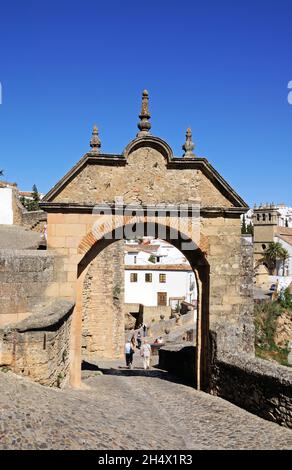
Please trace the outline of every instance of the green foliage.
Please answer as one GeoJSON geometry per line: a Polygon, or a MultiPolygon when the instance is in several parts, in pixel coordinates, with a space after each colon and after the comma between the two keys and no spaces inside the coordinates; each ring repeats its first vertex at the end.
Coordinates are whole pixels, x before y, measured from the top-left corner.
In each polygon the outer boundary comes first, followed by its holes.
{"type": "Polygon", "coordinates": [[[281,292],[281,293],[279,297],[279,302],[282,308],[285,309],[291,309],[292,311],[292,296],[289,292],[289,290],[288,288],[281,292]]]}
{"type": "Polygon", "coordinates": [[[242,234],[246,234],[247,233],[246,229],[247,231],[246,222],[245,215],[243,215],[241,228],[241,232],[242,234]]]}
{"type": "Polygon", "coordinates": [[[62,380],[63,380],[64,376],[64,375],[63,373],[59,373],[57,377],[57,382],[56,380],[57,384],[57,387],[60,388],[62,380]]]}
{"type": "Polygon", "coordinates": [[[267,303],[255,305],[255,322],[256,344],[267,347],[273,342],[276,328],[276,321],[283,311],[282,305],[276,301],[267,303]]]}
{"type": "Polygon", "coordinates": [[[242,223],[241,228],[241,233],[244,234],[249,234],[253,235],[253,230],[254,232],[253,226],[251,222],[247,225],[246,222],[245,215],[243,215],[242,223]]]}
{"type": "Polygon", "coordinates": [[[154,263],[156,262],[156,257],[155,256],[151,254],[148,259],[149,262],[154,263]]]}
{"type": "Polygon", "coordinates": [[[252,235],[253,237],[254,232],[254,228],[252,223],[250,222],[247,227],[246,232],[246,233],[252,235]]]}
{"type": "Polygon", "coordinates": [[[267,264],[269,270],[272,272],[275,270],[276,266],[277,260],[281,260],[283,263],[283,267],[285,262],[285,261],[289,256],[289,254],[287,250],[278,242],[272,242],[270,243],[269,243],[268,247],[265,251],[263,259],[261,261],[267,264]]]}
{"type": "Polygon", "coordinates": [[[35,184],[34,183],[32,190],[32,198],[34,199],[29,199],[22,196],[20,199],[21,202],[24,207],[29,211],[35,211],[40,210],[39,204],[40,200],[40,196],[38,192],[38,190],[35,184]]]}
{"type": "MultiPolygon", "coordinates": [[[[279,301],[275,301],[256,305],[254,310],[255,334],[255,345],[256,355],[264,359],[275,360],[283,365],[288,365],[287,360],[288,350],[280,347],[276,345],[274,340],[275,336],[278,317],[288,309],[280,299],[279,301]]],[[[290,297],[291,305],[292,307],[292,300],[290,297]]]]}
{"type": "Polygon", "coordinates": [[[68,355],[68,353],[66,349],[64,351],[63,349],[62,355],[62,359],[64,363],[68,355]]]}

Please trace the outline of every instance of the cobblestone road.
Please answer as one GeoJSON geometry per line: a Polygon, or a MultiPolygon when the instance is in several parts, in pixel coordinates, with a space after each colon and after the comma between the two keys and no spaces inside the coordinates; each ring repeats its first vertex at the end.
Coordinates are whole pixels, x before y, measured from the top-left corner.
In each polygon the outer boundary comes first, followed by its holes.
{"type": "Polygon", "coordinates": [[[180,449],[292,449],[292,431],[261,419],[221,399],[203,393],[169,379],[168,374],[155,370],[145,372],[141,369],[127,371],[117,368],[111,369],[105,364],[104,376],[93,371],[84,373],[84,381],[91,389],[81,391],[46,388],[9,373],[0,373],[0,449],[180,449]]]}

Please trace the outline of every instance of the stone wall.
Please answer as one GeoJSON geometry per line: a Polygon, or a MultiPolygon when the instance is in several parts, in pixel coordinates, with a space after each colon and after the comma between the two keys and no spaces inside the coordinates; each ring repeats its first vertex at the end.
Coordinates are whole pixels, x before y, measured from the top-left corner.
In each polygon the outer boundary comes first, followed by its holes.
{"type": "MultiPolygon", "coordinates": [[[[216,349],[216,334],[212,333],[212,339],[211,343],[213,347],[212,362],[210,369],[209,388],[210,393],[225,399],[246,410],[263,418],[287,427],[292,428],[292,369],[246,354],[229,354],[225,352],[218,353],[216,349]]],[[[159,367],[172,373],[186,380],[190,384],[195,385],[196,370],[195,353],[196,347],[181,343],[162,347],[159,352],[159,367]]]]}
{"type": "Polygon", "coordinates": [[[15,373],[27,376],[35,381],[44,385],[61,387],[67,383],[67,379],[69,367],[69,347],[71,316],[74,304],[67,301],[58,300],[48,305],[44,305],[35,309],[31,316],[14,326],[13,325],[0,329],[0,367],[11,370],[15,373]]]}
{"type": "Polygon", "coordinates": [[[159,368],[166,370],[181,378],[185,379],[190,385],[196,386],[196,348],[193,344],[189,343],[181,344],[169,345],[163,346],[159,351],[159,368]]]}
{"type": "Polygon", "coordinates": [[[39,211],[27,211],[23,212],[22,217],[21,225],[30,230],[36,231],[38,232],[42,232],[47,221],[47,213],[41,210],[37,210],[39,211]]]}
{"type": "Polygon", "coordinates": [[[13,224],[22,226],[28,230],[34,230],[32,231],[42,232],[45,224],[47,220],[47,214],[43,210],[33,211],[28,211],[22,204],[19,198],[19,193],[17,189],[14,189],[13,192],[12,204],[13,212],[13,224]]]}
{"type": "Polygon", "coordinates": [[[0,327],[15,322],[22,320],[31,314],[32,309],[46,298],[53,297],[57,297],[55,288],[64,275],[66,274],[62,272],[62,259],[52,252],[33,250],[0,250],[0,327]]]}
{"type": "Polygon", "coordinates": [[[201,170],[197,169],[180,166],[179,175],[176,168],[170,168],[165,158],[158,150],[148,147],[143,147],[135,150],[127,157],[127,162],[126,166],[103,164],[94,165],[89,164],[84,167],[76,174],[74,179],[70,179],[61,192],[54,197],[54,202],[86,203],[91,204],[115,202],[116,196],[123,197],[124,203],[145,203],[149,204],[158,203],[188,203],[195,200],[199,193],[203,206],[232,207],[231,201],[216,188],[213,183],[201,170]]]}
{"type": "Polygon", "coordinates": [[[182,336],[186,336],[186,332],[188,328],[193,327],[191,328],[196,329],[196,325],[194,322],[194,312],[192,311],[187,314],[173,318],[169,319],[165,319],[150,323],[148,326],[147,334],[154,339],[157,337],[162,336],[167,340],[169,335],[171,339],[176,336],[176,331],[178,330],[181,332],[182,336]],[[170,333],[166,333],[167,330],[170,333]]]}
{"type": "Polygon", "coordinates": [[[147,326],[151,326],[153,322],[153,320],[156,322],[160,320],[160,315],[164,315],[165,319],[169,319],[171,315],[171,307],[169,306],[157,306],[153,307],[149,306],[143,306],[143,321],[147,326]]]}
{"type": "Polygon", "coordinates": [[[138,328],[143,322],[143,305],[141,304],[125,303],[124,305],[125,319],[125,329],[128,330],[132,330],[138,328]]]}
{"type": "Polygon", "coordinates": [[[287,427],[292,428],[292,369],[276,364],[248,355],[232,355],[224,354],[217,358],[212,368],[211,381],[211,393],[227,400],[263,418],[287,427]]]}
{"type": "Polygon", "coordinates": [[[209,307],[210,319],[210,329],[217,331],[217,341],[220,345],[220,350],[248,353],[254,354],[253,296],[253,256],[252,245],[248,244],[240,235],[240,221],[233,219],[225,219],[216,218],[203,221],[203,232],[208,238],[209,249],[208,260],[210,267],[210,303],[209,307]]]}
{"type": "Polygon", "coordinates": [[[91,263],[84,280],[83,299],[82,332],[82,359],[88,361],[103,358],[112,359],[122,357],[124,349],[125,323],[124,314],[124,281],[123,258],[124,254],[123,245],[123,241],[118,241],[105,248],[91,263]]]}

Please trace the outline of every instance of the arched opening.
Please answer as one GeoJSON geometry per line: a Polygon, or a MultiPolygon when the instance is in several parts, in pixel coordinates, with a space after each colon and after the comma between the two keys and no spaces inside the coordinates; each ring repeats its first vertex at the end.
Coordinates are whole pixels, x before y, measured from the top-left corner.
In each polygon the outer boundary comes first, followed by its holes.
{"type": "Polygon", "coordinates": [[[101,353],[109,356],[122,357],[123,353],[124,343],[121,339],[124,335],[123,321],[124,317],[124,312],[121,306],[123,302],[123,292],[118,292],[118,277],[114,278],[118,271],[112,273],[111,279],[101,279],[100,276],[103,263],[121,263],[121,244],[127,236],[126,229],[130,227],[137,236],[143,237],[151,234],[157,239],[162,239],[169,243],[181,252],[189,264],[195,277],[197,288],[197,320],[195,341],[196,353],[195,367],[196,373],[195,381],[198,389],[206,390],[208,382],[208,342],[209,320],[209,267],[204,254],[196,244],[181,232],[175,232],[171,228],[160,224],[139,223],[121,226],[117,231],[107,233],[93,244],[83,257],[78,266],[77,291],[76,306],[73,320],[72,331],[71,358],[71,385],[79,387],[81,380],[82,343],[82,329],[84,331],[84,305],[86,284],[90,278],[89,274],[93,264],[96,267],[93,282],[102,282],[105,287],[103,298],[96,299],[96,306],[99,301],[99,314],[102,315],[102,310],[107,300],[112,308],[111,325],[107,325],[103,333],[105,342],[107,335],[116,335],[117,341],[110,340],[109,348],[106,352],[103,344],[101,353]],[[103,260],[100,255],[107,253],[103,260]]]}

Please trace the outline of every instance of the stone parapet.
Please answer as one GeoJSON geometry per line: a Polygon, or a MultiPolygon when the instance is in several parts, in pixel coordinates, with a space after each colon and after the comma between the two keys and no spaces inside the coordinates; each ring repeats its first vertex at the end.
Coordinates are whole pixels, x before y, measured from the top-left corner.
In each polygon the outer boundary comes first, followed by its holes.
{"type": "Polygon", "coordinates": [[[159,351],[159,368],[166,370],[175,375],[184,379],[189,383],[194,386],[196,386],[196,347],[191,343],[187,343],[181,344],[174,344],[163,346],[159,351]]]}
{"type": "Polygon", "coordinates": [[[4,328],[0,329],[0,367],[9,369],[15,373],[26,376],[43,385],[60,387],[66,385],[69,366],[69,349],[70,335],[71,315],[74,307],[74,303],[61,299],[48,304],[44,304],[35,309],[34,313],[28,318],[14,325],[8,325],[4,328]]]}
{"type": "Polygon", "coordinates": [[[292,369],[271,362],[247,355],[234,355],[225,353],[218,356],[212,368],[211,379],[211,393],[227,400],[263,418],[287,427],[292,428],[292,369]]]}
{"type": "Polygon", "coordinates": [[[28,250],[0,250],[0,327],[11,323],[20,321],[31,314],[33,308],[49,297],[63,297],[59,294],[62,284],[62,261],[61,257],[50,251],[28,250]],[[57,291],[58,295],[55,295],[57,291]]]}

